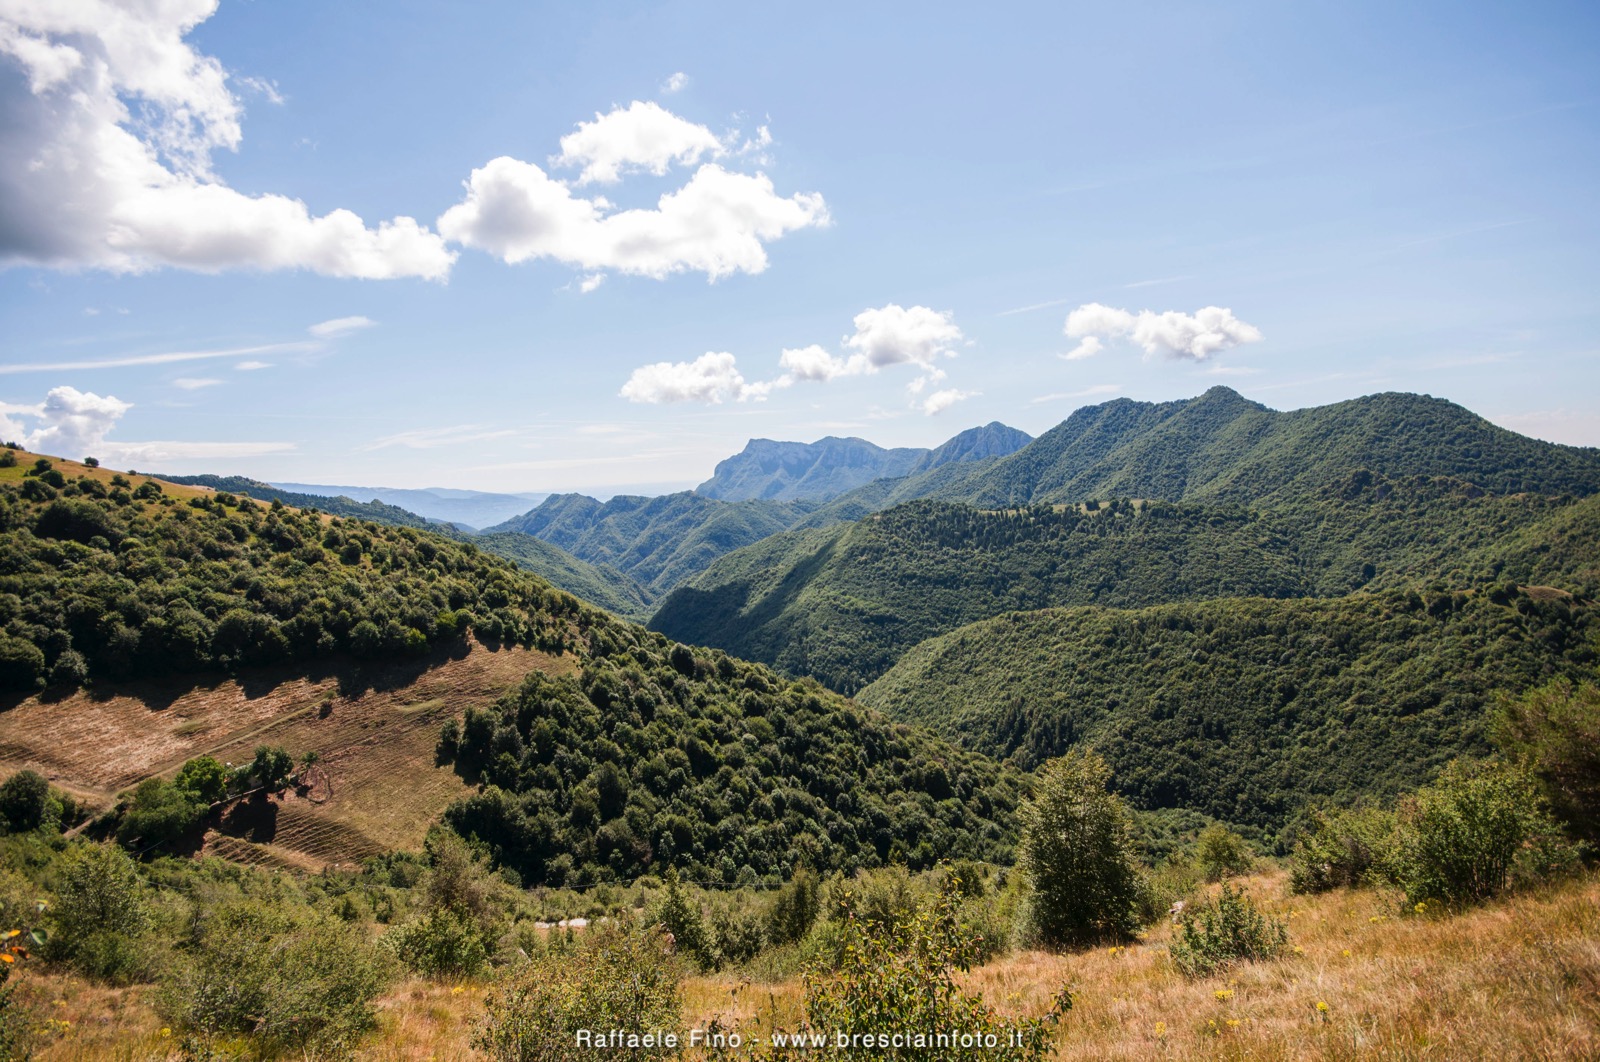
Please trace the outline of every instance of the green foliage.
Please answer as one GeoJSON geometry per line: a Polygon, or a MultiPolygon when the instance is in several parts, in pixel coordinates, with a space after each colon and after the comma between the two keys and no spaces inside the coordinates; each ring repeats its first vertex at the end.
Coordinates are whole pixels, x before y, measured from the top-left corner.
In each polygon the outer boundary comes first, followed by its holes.
{"type": "MultiPolygon", "coordinates": [[[[627,924],[590,928],[575,953],[546,954],[505,973],[488,995],[484,1020],[474,1031],[473,1046],[497,1062],[564,1062],[596,1051],[584,1048],[578,1034],[585,1029],[602,1036],[611,1029],[682,1036],[680,972],[662,935],[627,924]]],[[[628,1058],[667,1060],[679,1052],[658,1043],[625,1050],[628,1058]]]]}
{"type": "Polygon", "coordinates": [[[550,542],[521,532],[504,532],[476,536],[471,540],[479,549],[505,558],[589,603],[626,618],[643,620],[649,613],[657,595],[630,576],[604,563],[592,564],[550,542]]]}
{"type": "Polygon", "coordinates": [[[14,774],[0,785],[0,833],[20,833],[32,831],[58,820],[61,812],[61,804],[52,800],[48,780],[32,770],[23,770],[14,774]]]}
{"type": "Polygon", "coordinates": [[[708,930],[699,904],[682,885],[675,869],[669,869],[664,879],[664,887],[646,912],[646,923],[658,927],[670,936],[673,948],[688,958],[703,970],[714,970],[722,964],[712,935],[708,930]]]}
{"type": "Polygon", "coordinates": [[[161,778],[147,778],[136,787],[117,828],[118,838],[125,844],[143,849],[175,841],[194,830],[204,819],[208,812],[208,804],[189,791],[161,778]]]}
{"type": "Polygon", "coordinates": [[[807,868],[800,868],[780,890],[771,908],[767,922],[767,937],[772,944],[779,946],[798,943],[810,930],[820,912],[820,883],[815,873],[807,868]]]}
{"type": "Polygon", "coordinates": [[[1227,877],[1243,875],[1248,872],[1254,861],[1248,845],[1240,836],[1219,823],[1212,823],[1199,834],[1196,842],[1195,859],[1208,882],[1214,883],[1227,877]]]}
{"type": "Polygon", "coordinates": [[[1459,762],[1451,764],[1436,782],[1400,802],[1395,873],[1409,903],[1436,902],[1455,907],[1489,899],[1516,885],[1557,876],[1575,867],[1576,854],[1550,816],[1533,779],[1516,765],[1494,762],[1470,764],[1459,762]]]}
{"type": "Polygon", "coordinates": [[[1285,922],[1259,911],[1246,893],[1224,882],[1217,897],[1197,909],[1187,912],[1168,951],[1180,971],[1192,978],[1206,977],[1241,961],[1262,961],[1276,958],[1287,945],[1288,935],[1285,922]]]}
{"type": "Polygon", "coordinates": [[[1171,605],[1126,612],[1084,608],[1011,615],[976,624],[920,645],[858,700],[907,722],[923,724],[969,748],[1032,764],[1083,743],[1093,744],[1112,765],[1118,790],[1140,809],[1190,807],[1234,825],[1278,829],[1303,805],[1389,798],[1423,783],[1452,757],[1486,752],[1482,718],[1502,691],[1518,694],[1562,674],[1593,677],[1600,647],[1600,610],[1576,599],[1497,588],[1468,593],[1441,589],[1355,594],[1334,600],[1237,600],[1171,605]]]}
{"type": "Polygon", "coordinates": [[[1396,860],[1395,816],[1391,811],[1370,807],[1350,809],[1321,809],[1312,811],[1298,832],[1290,863],[1290,881],[1292,890],[1299,893],[1320,892],[1337,887],[1355,887],[1380,883],[1394,876],[1396,860]]]}
{"type": "Polygon", "coordinates": [[[399,960],[416,973],[430,977],[470,977],[479,974],[488,963],[489,955],[481,926],[455,908],[432,909],[420,918],[392,930],[382,939],[399,960]]]}
{"type": "Polygon", "coordinates": [[[1588,681],[1576,684],[1566,679],[1558,679],[1502,706],[1493,721],[1492,733],[1499,748],[1525,766],[1537,779],[1555,814],[1578,836],[1592,842],[1600,839],[1600,686],[1588,681]]]}
{"type": "Polygon", "coordinates": [[[1471,484],[1449,479],[1388,480],[1357,470],[1321,486],[1320,491],[1259,510],[1216,504],[1114,501],[1104,505],[1046,505],[990,510],[929,500],[906,503],[850,525],[775,536],[729,555],[661,601],[651,625],[681,641],[713,645],[851,693],[880,676],[917,643],[967,624],[1014,611],[1083,605],[1125,608],[1232,597],[1290,598],[1340,595],[1359,588],[1388,589],[1447,576],[1455,586],[1537,578],[1573,588],[1600,584],[1591,549],[1600,536],[1600,500],[1487,495],[1471,484]],[[1551,542],[1573,544],[1552,555],[1551,542]]]}
{"type": "Polygon", "coordinates": [[[161,1000],[166,1013],[201,1046],[219,1037],[247,1037],[261,1052],[336,1053],[347,1051],[375,1022],[374,1000],[389,981],[388,965],[360,930],[299,908],[239,902],[210,912],[190,953],[165,978],[161,1000]]]}
{"type": "Polygon", "coordinates": [[[514,869],[525,885],[587,885],[676,867],[695,882],[781,881],[800,867],[850,870],[895,862],[926,869],[943,857],[1010,861],[1020,775],[883,719],[811,684],[782,680],[763,668],[674,645],[658,635],[618,625],[596,635],[578,677],[556,678],[534,671],[519,689],[488,710],[469,709],[458,728],[445,728],[438,751],[484,789],[447,809],[446,824],[489,851],[498,865],[514,869]]]}
{"type": "Polygon", "coordinates": [[[291,755],[280,746],[269,746],[264,745],[256,748],[250,768],[250,776],[256,784],[269,791],[276,791],[287,785],[294,771],[294,761],[291,755]]]}
{"type": "Polygon", "coordinates": [[[1120,798],[1108,790],[1111,772],[1104,759],[1091,750],[1076,750],[1040,769],[1033,799],[1021,810],[1022,834],[1018,863],[1031,888],[1027,910],[1029,936],[1046,946],[1063,947],[1124,938],[1134,931],[1140,882],[1132,847],[1130,815],[1120,798]]]}
{"type": "Polygon", "coordinates": [[[828,1059],[900,1059],[933,1062],[980,1057],[999,1060],[1044,1060],[1054,1050],[1054,1024],[1073,1001],[1063,989],[1049,1018],[1009,1024],[978,996],[964,993],[956,982],[956,974],[969,968],[983,945],[963,930],[957,897],[950,893],[894,929],[848,917],[843,962],[838,968],[812,967],[804,977],[805,1026],[794,1037],[809,1045],[816,1036],[823,1042],[807,1052],[808,1057],[828,1059]],[[955,1043],[939,1043],[938,1033],[956,1035],[955,1043]]]}
{"type": "Polygon", "coordinates": [[[56,901],[50,910],[51,929],[48,956],[98,981],[125,982],[145,975],[143,937],[150,921],[134,862],[115,846],[83,843],[71,846],[60,859],[57,870],[56,901]]]}
{"type": "MultiPolygon", "coordinates": [[[[155,482],[146,480],[131,495],[120,487],[103,498],[78,482],[67,483],[56,498],[35,497],[11,484],[0,484],[0,690],[31,692],[44,683],[170,674],[312,659],[343,653],[381,659],[414,655],[428,646],[454,642],[469,625],[482,638],[560,649],[594,620],[572,597],[470,545],[407,527],[382,526],[279,508],[267,512],[246,498],[196,497],[189,506],[170,505],[155,482]]],[[[57,493],[34,477],[23,482],[57,493]]]]}
{"type": "Polygon", "coordinates": [[[185,761],[174,781],[174,786],[195,800],[207,804],[212,804],[221,800],[227,795],[229,782],[229,770],[220,762],[207,754],[185,761]]]}

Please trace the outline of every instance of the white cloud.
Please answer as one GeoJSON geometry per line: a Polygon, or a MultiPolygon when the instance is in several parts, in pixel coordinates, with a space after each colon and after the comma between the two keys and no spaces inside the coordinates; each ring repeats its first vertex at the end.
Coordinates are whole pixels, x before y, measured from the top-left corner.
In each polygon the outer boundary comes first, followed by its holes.
{"type": "Polygon", "coordinates": [[[374,326],[376,322],[365,316],[355,315],[328,320],[309,326],[308,333],[318,338],[333,338],[374,326]]]}
{"type": "Polygon", "coordinates": [[[1067,316],[1064,332],[1068,337],[1085,339],[1076,350],[1066,355],[1069,359],[1086,357],[1100,350],[1099,337],[1127,336],[1143,348],[1147,356],[1163,355],[1171,358],[1203,361],[1216,354],[1240,345],[1261,340],[1263,336],[1259,329],[1235,317],[1230,309],[1214,306],[1203,307],[1192,315],[1174,310],[1160,313],[1144,310],[1135,313],[1090,302],[1080,307],[1067,316]],[[1090,339],[1097,345],[1088,350],[1090,339]]]}
{"type": "Polygon", "coordinates": [[[690,80],[687,74],[680,71],[672,74],[660,86],[659,91],[664,94],[674,94],[686,87],[690,80]]]}
{"type": "Polygon", "coordinates": [[[833,355],[820,346],[813,344],[803,348],[782,350],[780,357],[780,365],[789,381],[809,381],[826,382],[851,372],[849,364],[844,358],[833,355]]]}
{"type": "MultiPolygon", "coordinates": [[[[60,386],[49,391],[42,403],[35,407],[9,407],[15,412],[26,411],[39,425],[23,437],[27,449],[72,458],[78,458],[99,451],[106,435],[131,405],[112,396],[101,396],[92,392],[81,392],[71,386],[60,386]]],[[[13,420],[13,430],[19,425],[13,420]]]]}
{"type": "Polygon", "coordinates": [[[234,366],[236,371],[255,371],[272,367],[272,363],[256,360],[247,360],[239,363],[234,366]]]}
{"type": "Polygon", "coordinates": [[[1060,356],[1066,360],[1082,360],[1093,356],[1103,349],[1103,342],[1093,335],[1084,337],[1079,344],[1070,351],[1060,356]]]}
{"type": "Polygon", "coordinates": [[[579,123],[576,131],[560,138],[561,154],[550,159],[553,166],[582,168],[576,183],[617,183],[626,172],[647,171],[658,176],[664,175],[672,164],[693,165],[702,158],[722,155],[724,146],[708,128],[680,117],[653,102],[635,101],[626,108],[619,107],[604,115],[597,114],[594,121],[579,123]]]}
{"type": "Polygon", "coordinates": [[[216,378],[203,378],[181,377],[173,380],[173,384],[180,389],[188,391],[193,391],[220,385],[224,381],[216,378]]]}
{"type": "Polygon", "coordinates": [[[591,293],[599,288],[605,280],[605,274],[601,273],[597,273],[588,275],[582,278],[579,285],[580,292],[584,294],[591,293]]]}
{"type": "Polygon", "coordinates": [[[420,429],[385,436],[357,448],[361,452],[370,452],[393,447],[403,447],[409,449],[432,449],[516,435],[516,431],[507,429],[491,430],[479,425],[468,424],[434,429],[420,429]]]}
{"type": "Polygon", "coordinates": [[[307,269],[335,276],[378,278],[409,276],[443,279],[456,258],[440,237],[405,216],[368,228],[356,214],[342,208],[314,218],[304,203],[279,194],[245,195],[224,185],[210,167],[213,150],[237,150],[242,139],[240,103],[228,87],[228,74],[216,59],[197,53],[183,38],[214,12],[217,0],[186,0],[133,4],[102,0],[12,0],[0,15],[0,65],[21,69],[25,85],[0,68],[0,102],[6,115],[6,150],[0,154],[0,262],[138,272],[167,266],[209,272],[231,269],[307,269]]]}
{"type": "Polygon", "coordinates": [[[235,79],[241,86],[254,93],[263,97],[270,103],[276,105],[281,105],[285,103],[285,98],[280,92],[276,81],[252,76],[243,76],[235,79]]]}
{"type": "Polygon", "coordinates": [[[920,407],[924,413],[931,416],[942,412],[962,400],[974,396],[977,392],[969,392],[952,389],[945,389],[933,393],[921,402],[920,407]]]}
{"type": "Polygon", "coordinates": [[[317,345],[310,341],[306,341],[204,351],[184,351],[118,356],[90,360],[65,362],[0,364],[0,375],[40,372],[56,372],[177,363],[239,356],[252,353],[301,351],[315,349],[317,345]]]}
{"type": "Polygon", "coordinates": [[[1070,392],[1051,393],[1031,399],[1029,404],[1041,404],[1066,399],[1089,397],[1095,397],[1119,393],[1122,389],[1121,385],[1115,384],[1101,384],[1070,392]]]}
{"type": "Polygon", "coordinates": [[[908,309],[894,303],[881,308],[865,310],[854,317],[855,333],[843,339],[844,346],[856,351],[850,361],[861,366],[861,371],[872,372],[889,365],[913,363],[937,378],[944,376],[935,364],[936,358],[955,356],[951,345],[963,338],[962,332],[953,322],[951,313],[936,311],[924,306],[913,306],[908,309]]]}
{"type": "Polygon", "coordinates": [[[661,196],[655,209],[634,209],[611,212],[604,201],[578,197],[534,164],[502,156],[471,173],[464,201],[450,208],[438,220],[439,231],[450,240],[486,251],[509,263],[548,257],[589,271],[612,270],[659,279],[678,272],[703,272],[712,280],[738,272],[761,273],[769,263],[763,244],[798,229],[829,224],[827,209],[821,195],[802,193],[786,198],[778,196],[769,177],[731,172],[716,164],[704,164],[684,186],[661,196]]]}
{"type": "Polygon", "coordinates": [[[75,459],[90,455],[126,464],[185,458],[220,458],[249,457],[294,450],[294,443],[282,442],[147,441],[137,442],[112,441],[106,437],[133,405],[113,397],[78,391],[69,385],[52,388],[39,405],[0,404],[0,432],[19,439],[29,450],[75,459]],[[27,430],[15,414],[34,422],[33,430],[27,430]]]}
{"type": "Polygon", "coordinates": [[[618,394],[632,402],[653,404],[687,402],[719,404],[727,400],[763,399],[773,387],[772,383],[749,384],[737,369],[735,355],[724,352],[708,352],[691,362],[661,362],[636,368],[618,394]]]}

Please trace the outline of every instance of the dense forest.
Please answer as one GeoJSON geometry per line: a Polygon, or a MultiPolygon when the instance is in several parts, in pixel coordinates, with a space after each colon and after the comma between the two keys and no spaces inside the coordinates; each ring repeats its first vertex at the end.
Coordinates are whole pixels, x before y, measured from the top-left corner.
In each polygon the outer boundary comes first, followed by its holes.
{"type": "Polygon", "coordinates": [[[73,686],[88,680],[202,671],[347,653],[367,658],[414,654],[473,630],[479,637],[562,648],[591,614],[575,598],[473,547],[422,531],[263,505],[225,492],[180,500],[167,496],[158,480],[80,476],[67,480],[57,469],[33,467],[42,474],[0,485],[0,689],[26,693],[47,684],[73,686]]]}
{"type": "Polygon", "coordinates": [[[1359,588],[1383,589],[1442,579],[1457,587],[1509,578],[1527,582],[1556,581],[1570,590],[1593,591],[1598,584],[1592,544],[1600,517],[1600,500],[1487,494],[1473,484],[1447,477],[1408,477],[1396,481],[1361,469],[1323,485],[1313,496],[1272,509],[1121,500],[989,510],[932,501],[911,502],[848,525],[776,536],[729,555],[663,600],[650,624],[675,639],[718,646],[851,693],[883,674],[909,648],[927,638],[1003,612],[1074,605],[1129,607],[1215,598],[1337,596],[1359,588]]]}
{"type": "Polygon", "coordinates": [[[1128,610],[1074,608],[1012,614],[977,623],[922,644],[859,696],[860,702],[941,733],[970,748],[1034,765],[1086,742],[1112,764],[1116,787],[1140,808],[1189,807],[1232,822],[1277,829],[1305,804],[1388,795],[1422,783],[1454,756],[1485,753],[1484,714],[1500,695],[1515,695],[1559,676],[1593,677],[1600,662],[1600,620],[1594,604],[1554,590],[1523,589],[1506,582],[1470,592],[1434,590],[1361,593],[1319,601],[1224,600],[1128,610]]]}

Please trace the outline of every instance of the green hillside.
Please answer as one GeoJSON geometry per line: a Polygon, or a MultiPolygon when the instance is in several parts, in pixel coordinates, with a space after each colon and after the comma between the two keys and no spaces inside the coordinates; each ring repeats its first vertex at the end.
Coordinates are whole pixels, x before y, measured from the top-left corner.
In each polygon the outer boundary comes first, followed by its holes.
{"type": "Polygon", "coordinates": [[[1144,808],[1191,807],[1225,820],[1269,828],[1281,826],[1297,807],[1321,801],[1394,794],[1419,783],[1456,754],[1486,752],[1482,716],[1499,692],[1517,693],[1560,674],[1593,677],[1600,659],[1600,628],[1595,605],[1554,591],[1520,590],[1507,583],[1482,592],[1400,591],[1301,601],[1236,600],[1175,604],[1139,610],[1061,609],[1012,614],[973,624],[920,645],[859,696],[860,703],[933,729],[972,749],[1035,764],[1080,743],[1092,744],[1109,759],[1119,789],[1144,808]]]}
{"type": "Polygon", "coordinates": [[[663,600],[650,625],[683,641],[717,646],[852,693],[887,670],[907,649],[926,638],[1003,612],[1074,605],[1125,607],[1239,596],[1290,597],[1329,596],[1441,579],[1462,587],[1507,577],[1583,590],[1594,586],[1599,501],[1529,495],[1492,496],[1459,479],[1414,477],[1397,481],[1359,470],[1294,504],[1267,511],[1215,505],[1116,502],[988,510],[928,501],[909,503],[849,525],[777,536],[729,555],[663,600]]]}
{"type": "Polygon", "coordinates": [[[627,619],[642,620],[649,614],[655,596],[629,576],[607,566],[590,564],[553,544],[526,534],[503,532],[474,536],[469,540],[478,548],[506,559],[586,601],[627,619]]]}
{"type": "Polygon", "coordinates": [[[163,481],[186,485],[207,487],[220,492],[228,492],[266,502],[278,501],[285,505],[302,509],[315,509],[333,515],[371,521],[387,525],[435,530],[449,530],[449,525],[428,519],[406,509],[376,500],[361,502],[345,496],[328,496],[295,492],[244,476],[203,474],[187,476],[159,476],[163,481]]]}
{"type": "Polygon", "coordinates": [[[300,665],[330,655],[389,661],[460,643],[465,637],[535,646],[570,663],[570,678],[531,674],[519,693],[447,727],[440,749],[486,791],[451,810],[449,822],[486,842],[529,883],[586,883],[673,865],[732,880],[810,865],[824,871],[905,859],[920,867],[948,854],[1008,860],[1024,778],[1016,771],[885,719],[816,686],[714,652],[694,651],[588,605],[473,545],[426,532],[265,505],[225,492],[178,500],[153,480],[133,486],[98,469],[72,478],[50,469],[0,482],[0,711],[41,690],[49,704],[67,705],[72,689],[89,683],[99,694],[134,676],[206,676],[260,664],[300,665]]]}
{"type": "Polygon", "coordinates": [[[788,529],[818,506],[817,502],[720,501],[687,491],[658,497],[619,496],[602,503],[579,494],[554,495],[528,514],[486,530],[527,534],[557,545],[583,560],[623,572],[654,593],[662,593],[703,570],[722,555],[788,529]]]}
{"type": "Polygon", "coordinates": [[[922,494],[988,506],[1126,496],[1182,500],[1262,503],[1294,499],[1360,467],[1394,479],[1419,475],[1459,477],[1493,493],[1593,494],[1600,491],[1600,451],[1541,442],[1503,429],[1448,401],[1424,395],[1385,393],[1320,407],[1276,413],[1224,387],[1215,387],[1194,399],[1158,404],[1121,400],[1083,408],[1022,450],[956,482],[927,486],[922,494]]]}

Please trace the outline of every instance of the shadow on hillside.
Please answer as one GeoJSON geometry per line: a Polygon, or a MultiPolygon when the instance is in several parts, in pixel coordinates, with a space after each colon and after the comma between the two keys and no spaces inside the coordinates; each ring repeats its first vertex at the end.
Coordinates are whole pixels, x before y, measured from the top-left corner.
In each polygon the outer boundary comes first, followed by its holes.
{"type": "Polygon", "coordinates": [[[278,803],[263,793],[258,793],[237,802],[223,813],[219,826],[222,833],[260,844],[271,843],[275,837],[277,827],[278,803]]]}

